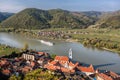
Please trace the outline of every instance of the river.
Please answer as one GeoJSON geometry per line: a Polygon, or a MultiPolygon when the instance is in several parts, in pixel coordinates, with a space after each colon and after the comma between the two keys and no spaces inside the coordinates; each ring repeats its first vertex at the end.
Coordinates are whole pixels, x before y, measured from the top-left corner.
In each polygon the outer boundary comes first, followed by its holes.
{"type": "Polygon", "coordinates": [[[45,51],[49,53],[59,55],[63,55],[68,56],[68,52],[70,48],[72,48],[73,54],[73,60],[81,62],[87,64],[93,64],[94,66],[94,67],[105,70],[111,70],[117,73],[120,73],[120,55],[116,54],[118,53],[111,52],[104,50],[100,50],[95,48],[89,47],[90,48],[86,47],[85,48],[82,44],[75,42],[69,42],[54,40],[50,40],[50,41],[55,43],[55,45],[53,46],[48,46],[39,42],[37,39],[30,39],[26,38],[21,35],[10,33],[2,33],[1,31],[0,36],[0,43],[3,44],[9,45],[14,47],[21,48],[23,47],[25,43],[28,43],[29,44],[29,48],[31,49],[45,51]]]}

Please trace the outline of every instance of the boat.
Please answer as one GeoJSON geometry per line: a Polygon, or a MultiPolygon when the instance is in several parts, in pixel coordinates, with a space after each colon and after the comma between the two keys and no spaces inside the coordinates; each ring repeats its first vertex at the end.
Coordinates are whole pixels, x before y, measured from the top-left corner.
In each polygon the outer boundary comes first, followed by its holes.
{"type": "Polygon", "coordinates": [[[54,44],[52,42],[41,40],[39,40],[40,42],[44,44],[49,46],[53,46],[54,44]]]}

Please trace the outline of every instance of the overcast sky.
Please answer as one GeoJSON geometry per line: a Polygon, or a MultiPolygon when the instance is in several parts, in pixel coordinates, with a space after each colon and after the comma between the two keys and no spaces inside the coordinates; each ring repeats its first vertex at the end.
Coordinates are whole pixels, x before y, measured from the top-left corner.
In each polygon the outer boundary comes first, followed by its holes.
{"type": "Polygon", "coordinates": [[[13,12],[15,13],[20,11],[26,8],[32,8],[47,9],[45,10],[49,9],[53,9],[60,8],[65,10],[76,11],[111,11],[120,10],[120,0],[0,0],[0,12],[13,12]]]}

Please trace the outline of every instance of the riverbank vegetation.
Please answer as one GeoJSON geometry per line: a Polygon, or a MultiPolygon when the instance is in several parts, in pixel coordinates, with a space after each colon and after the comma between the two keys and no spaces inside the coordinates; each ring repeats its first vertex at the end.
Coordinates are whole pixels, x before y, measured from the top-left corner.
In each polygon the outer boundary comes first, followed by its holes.
{"type": "Polygon", "coordinates": [[[56,74],[57,75],[51,74],[53,73],[42,69],[37,69],[35,70],[34,70],[30,72],[29,71],[26,75],[25,73],[25,76],[19,75],[21,76],[16,76],[14,75],[9,78],[9,80],[58,80],[60,76],[61,77],[63,76],[59,74],[60,75],[56,74]]]}
{"type": "Polygon", "coordinates": [[[24,37],[36,39],[53,39],[62,40],[73,41],[77,41],[85,45],[86,46],[93,46],[95,47],[104,49],[115,52],[120,53],[120,35],[119,37],[120,33],[120,29],[95,29],[91,28],[93,29],[90,28],[86,29],[71,29],[57,28],[49,29],[35,30],[19,29],[16,30],[12,28],[6,29],[8,28],[5,28],[1,30],[7,32],[12,32],[23,35],[24,37]]]}
{"type": "Polygon", "coordinates": [[[10,55],[8,54],[17,53],[21,51],[17,48],[11,47],[6,45],[0,44],[0,56],[5,55],[10,55]]]}

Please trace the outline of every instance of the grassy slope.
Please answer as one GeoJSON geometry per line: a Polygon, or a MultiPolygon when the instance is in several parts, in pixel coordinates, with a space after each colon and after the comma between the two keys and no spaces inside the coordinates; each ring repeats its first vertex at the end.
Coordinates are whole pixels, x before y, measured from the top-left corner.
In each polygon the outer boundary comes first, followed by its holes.
{"type": "Polygon", "coordinates": [[[19,52],[19,49],[10,47],[6,47],[5,45],[0,45],[0,56],[3,55],[8,55],[12,53],[13,52],[19,52]]]}

